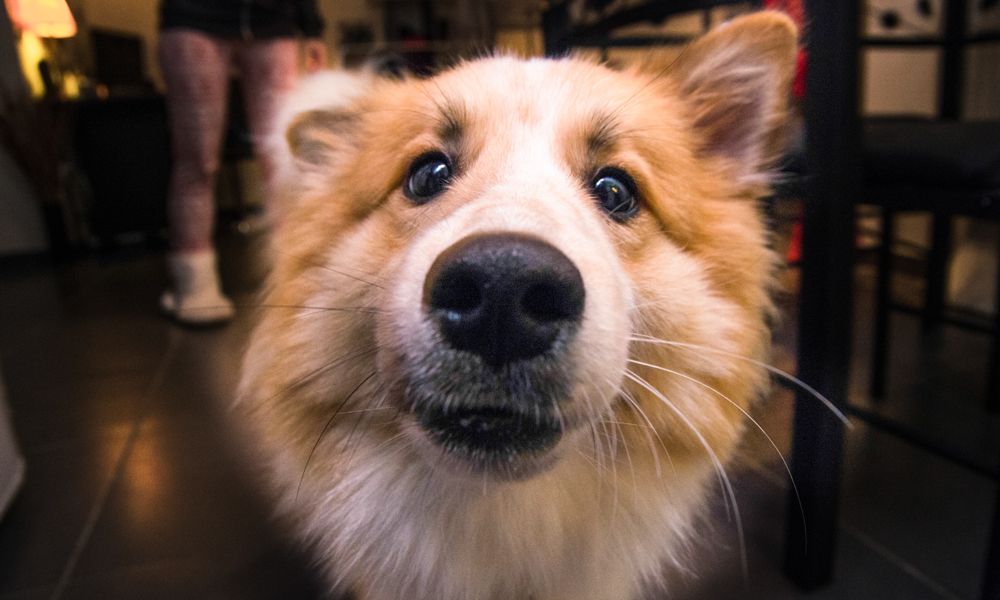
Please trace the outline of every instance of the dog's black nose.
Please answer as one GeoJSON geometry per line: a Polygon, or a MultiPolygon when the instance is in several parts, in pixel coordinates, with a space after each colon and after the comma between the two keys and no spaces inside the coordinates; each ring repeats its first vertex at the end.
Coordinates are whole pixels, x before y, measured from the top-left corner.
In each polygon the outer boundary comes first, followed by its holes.
{"type": "Polygon", "coordinates": [[[455,348],[477,354],[488,364],[495,367],[540,355],[550,349],[561,334],[570,334],[580,322],[584,306],[585,292],[581,275],[571,260],[555,247],[539,239],[525,235],[496,233],[471,236],[458,242],[443,252],[432,265],[425,280],[424,303],[447,342],[455,348]]]}

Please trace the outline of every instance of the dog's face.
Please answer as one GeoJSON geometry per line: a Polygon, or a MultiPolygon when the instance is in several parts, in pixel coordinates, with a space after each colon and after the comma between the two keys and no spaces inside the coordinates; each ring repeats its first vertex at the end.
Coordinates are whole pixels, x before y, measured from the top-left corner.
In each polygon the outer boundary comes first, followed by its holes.
{"type": "Polygon", "coordinates": [[[255,335],[242,390],[272,443],[282,447],[293,475],[318,492],[342,477],[353,444],[411,454],[433,471],[480,481],[528,480],[567,462],[624,447],[634,470],[644,464],[711,465],[710,452],[724,461],[739,436],[746,408],[767,380],[757,365],[735,357],[762,358],[767,350],[768,289],[773,265],[754,200],[764,188],[766,170],[774,157],[794,58],[795,34],[787,19],[765,14],[722,28],[693,45],[679,59],[618,70],[578,59],[524,61],[498,57],[464,64],[429,80],[353,80],[348,88],[317,83],[288,119],[285,201],[290,207],[275,238],[274,267],[262,322],[255,335]]]}

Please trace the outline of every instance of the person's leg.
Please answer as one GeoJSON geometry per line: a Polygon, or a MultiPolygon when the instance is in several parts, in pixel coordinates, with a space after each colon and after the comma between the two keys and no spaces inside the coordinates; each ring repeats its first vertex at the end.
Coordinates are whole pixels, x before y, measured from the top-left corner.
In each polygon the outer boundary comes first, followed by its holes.
{"type": "Polygon", "coordinates": [[[274,187],[276,171],[276,153],[281,151],[280,144],[285,143],[282,133],[274,131],[275,121],[282,99],[295,85],[298,74],[298,41],[291,38],[279,38],[272,40],[258,40],[240,44],[237,59],[240,67],[248,120],[255,152],[259,162],[264,182],[265,209],[268,220],[272,223],[280,217],[274,205],[274,187]]]}
{"type": "Polygon", "coordinates": [[[232,302],[221,294],[212,239],[215,219],[214,184],[219,165],[220,142],[225,119],[228,70],[232,55],[232,43],[190,30],[171,30],[161,34],[159,42],[159,60],[167,88],[166,95],[171,130],[173,163],[168,192],[168,212],[170,248],[168,263],[173,280],[173,288],[162,297],[163,308],[182,321],[196,323],[224,321],[233,316],[232,302]]]}

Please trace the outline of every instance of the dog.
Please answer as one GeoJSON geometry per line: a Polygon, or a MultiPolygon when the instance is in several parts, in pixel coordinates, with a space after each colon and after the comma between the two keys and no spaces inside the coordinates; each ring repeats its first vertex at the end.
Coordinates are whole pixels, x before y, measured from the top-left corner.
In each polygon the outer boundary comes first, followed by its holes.
{"type": "Polygon", "coordinates": [[[307,82],[290,102],[281,126],[286,145],[281,202],[285,209],[273,240],[273,265],[244,362],[237,406],[250,425],[282,514],[313,549],[333,593],[349,593],[360,600],[631,599],[663,584],[668,565],[681,563],[721,471],[734,454],[754,402],[766,391],[776,261],[755,199],[765,194],[780,149],[797,46],[795,26],[781,14],[763,12],[737,18],[702,36],[672,60],[652,55],[640,64],[613,68],[585,58],[529,59],[495,56],[462,63],[431,78],[395,80],[335,73],[307,82]]]}

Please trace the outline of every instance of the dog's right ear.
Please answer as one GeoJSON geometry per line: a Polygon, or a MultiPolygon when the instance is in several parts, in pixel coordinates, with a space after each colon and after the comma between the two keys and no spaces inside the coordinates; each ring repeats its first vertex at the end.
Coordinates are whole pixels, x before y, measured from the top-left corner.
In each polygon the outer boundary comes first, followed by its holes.
{"type": "Polygon", "coordinates": [[[701,151],[727,162],[741,179],[756,180],[767,171],[781,155],[792,79],[796,65],[797,33],[793,21],[781,13],[765,11],[738,17],[716,28],[687,47],[678,57],[656,73],[673,81],[689,109],[692,123],[702,145],[701,151]]]}
{"type": "Polygon", "coordinates": [[[315,75],[302,81],[299,86],[288,98],[278,122],[278,131],[284,132],[284,144],[291,158],[292,166],[303,171],[314,171],[320,168],[329,168],[337,159],[337,153],[350,147],[350,137],[360,116],[357,104],[371,89],[374,78],[370,73],[352,73],[331,71],[315,75]]]}

